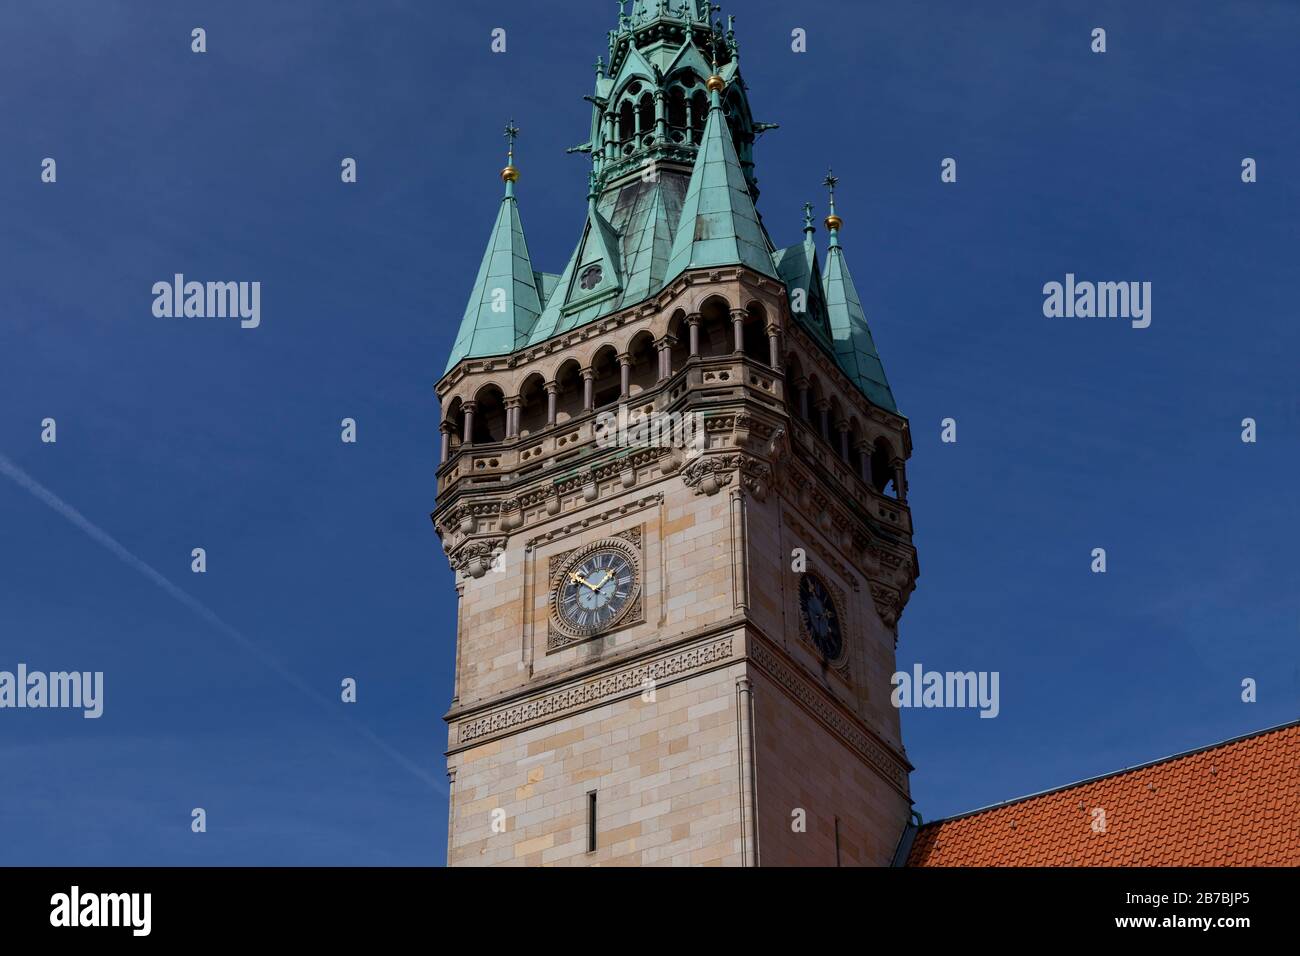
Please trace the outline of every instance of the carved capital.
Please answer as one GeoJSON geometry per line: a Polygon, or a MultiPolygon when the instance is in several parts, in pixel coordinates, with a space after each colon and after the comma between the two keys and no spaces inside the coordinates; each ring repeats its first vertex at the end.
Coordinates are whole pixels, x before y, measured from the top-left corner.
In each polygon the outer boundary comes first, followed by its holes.
{"type": "Polygon", "coordinates": [[[505,539],[478,539],[464,544],[451,550],[448,555],[450,563],[454,570],[464,573],[473,578],[480,578],[490,569],[497,555],[504,551],[505,539]]]}
{"type": "Polygon", "coordinates": [[[694,490],[696,494],[712,495],[732,482],[734,475],[734,465],[727,461],[731,456],[711,456],[695,458],[681,469],[683,483],[694,490]]]}
{"type": "Polygon", "coordinates": [[[877,611],[885,625],[890,628],[894,628],[898,621],[902,608],[901,593],[896,589],[873,581],[870,586],[871,595],[877,611]]]}

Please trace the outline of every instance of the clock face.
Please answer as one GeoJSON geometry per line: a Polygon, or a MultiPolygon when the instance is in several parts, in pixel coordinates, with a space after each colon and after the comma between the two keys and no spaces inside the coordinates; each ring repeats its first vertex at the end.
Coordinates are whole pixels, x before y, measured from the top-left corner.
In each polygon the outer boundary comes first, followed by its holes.
{"type": "Polygon", "coordinates": [[[629,608],[638,590],[637,571],[632,558],[619,548],[611,546],[599,548],[581,555],[562,570],[555,594],[555,609],[560,620],[568,629],[583,635],[595,634],[614,625],[629,608]]]}
{"type": "Polygon", "coordinates": [[[812,573],[805,573],[800,582],[799,592],[801,612],[806,631],[826,661],[837,661],[843,652],[843,639],[840,619],[828,587],[812,573]]]}

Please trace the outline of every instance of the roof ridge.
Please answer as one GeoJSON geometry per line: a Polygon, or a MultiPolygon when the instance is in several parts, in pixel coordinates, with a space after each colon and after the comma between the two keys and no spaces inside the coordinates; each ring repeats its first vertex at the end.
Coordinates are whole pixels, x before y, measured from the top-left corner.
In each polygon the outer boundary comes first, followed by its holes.
{"type": "Polygon", "coordinates": [[[1009,799],[946,817],[924,822],[920,830],[1020,803],[1036,798],[1070,790],[1076,787],[1152,767],[1268,734],[1300,726],[1300,718],[1280,724],[1249,732],[1230,738],[1191,749],[1054,787],[1009,799]]]}

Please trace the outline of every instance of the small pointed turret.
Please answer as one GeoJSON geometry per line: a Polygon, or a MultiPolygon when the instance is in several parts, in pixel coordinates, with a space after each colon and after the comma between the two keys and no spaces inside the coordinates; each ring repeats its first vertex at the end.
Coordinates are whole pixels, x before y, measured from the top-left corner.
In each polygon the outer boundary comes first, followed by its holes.
{"type": "Polygon", "coordinates": [[[464,358],[508,354],[525,340],[541,312],[541,299],[528,251],[514,193],[514,186],[519,177],[519,169],[514,165],[513,146],[519,131],[511,120],[505,132],[508,142],[507,164],[499,173],[505,184],[504,194],[447,366],[448,370],[464,358]]]}
{"type": "Polygon", "coordinates": [[[786,284],[794,319],[806,329],[828,350],[834,351],[822,295],[823,285],[814,239],[813,204],[806,201],[803,206],[803,241],[777,251],[773,257],[780,277],[786,284]]]}
{"type": "Polygon", "coordinates": [[[823,183],[828,187],[830,212],[824,221],[830,233],[827,263],[823,278],[824,297],[837,363],[873,403],[895,413],[897,408],[869,328],[861,302],[851,277],[839,239],[839,232],[844,222],[835,212],[834,190],[839,180],[829,171],[823,183]]]}

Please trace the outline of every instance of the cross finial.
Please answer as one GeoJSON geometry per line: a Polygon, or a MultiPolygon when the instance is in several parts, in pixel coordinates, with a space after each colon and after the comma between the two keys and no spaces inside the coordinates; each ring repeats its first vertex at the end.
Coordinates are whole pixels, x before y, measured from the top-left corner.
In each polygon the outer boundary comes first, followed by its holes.
{"type": "Polygon", "coordinates": [[[508,141],[508,165],[513,165],[513,150],[515,139],[518,135],[520,131],[514,124],[513,119],[509,119],[504,134],[508,141]]]}
{"type": "Polygon", "coordinates": [[[804,230],[807,234],[816,230],[813,224],[813,205],[810,201],[803,204],[804,216],[804,230]]]}
{"type": "Polygon", "coordinates": [[[829,192],[829,209],[832,216],[835,214],[835,189],[840,179],[834,175],[829,166],[827,174],[823,181],[823,185],[827,187],[829,192]]]}
{"type": "Polygon", "coordinates": [[[830,235],[830,245],[832,249],[839,247],[838,232],[842,225],[842,220],[835,214],[834,191],[839,180],[828,166],[828,173],[822,183],[829,189],[829,214],[824,221],[830,235]]]}

